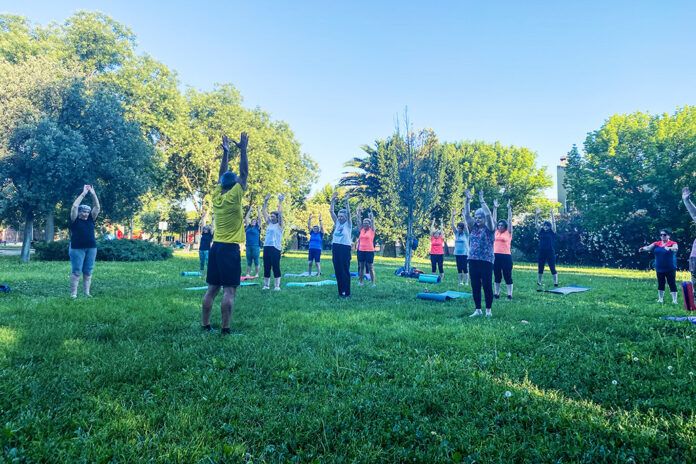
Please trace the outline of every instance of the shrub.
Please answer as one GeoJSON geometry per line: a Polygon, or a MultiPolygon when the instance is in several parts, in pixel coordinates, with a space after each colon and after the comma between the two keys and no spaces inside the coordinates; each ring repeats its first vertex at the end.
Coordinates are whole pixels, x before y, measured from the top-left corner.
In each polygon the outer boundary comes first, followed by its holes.
{"type": "MultiPolygon", "coordinates": [[[[155,261],[166,260],[172,256],[172,249],[164,247],[158,244],[141,240],[122,240],[97,240],[97,255],[96,259],[100,261],[155,261]]],[[[47,261],[62,261],[69,260],[68,250],[69,246],[69,241],[64,240],[52,242],[38,242],[34,244],[37,259],[47,261]]]]}

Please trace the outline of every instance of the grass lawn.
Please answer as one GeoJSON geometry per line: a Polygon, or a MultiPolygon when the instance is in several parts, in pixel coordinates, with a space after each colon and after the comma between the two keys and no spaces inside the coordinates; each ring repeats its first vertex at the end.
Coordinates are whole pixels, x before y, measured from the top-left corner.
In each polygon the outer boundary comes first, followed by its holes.
{"type": "MultiPolygon", "coordinates": [[[[201,278],[180,278],[179,271],[197,269],[197,254],[178,253],[171,261],[151,263],[96,263],[92,299],[67,297],[69,263],[41,262],[19,265],[16,257],[0,257],[0,279],[13,287],[11,294],[0,294],[0,462],[407,462],[696,462],[696,325],[660,320],[661,315],[686,315],[682,305],[656,304],[656,279],[648,272],[560,267],[561,283],[591,286],[591,292],[564,296],[536,292],[534,266],[516,264],[514,301],[495,300],[492,320],[467,318],[473,309],[472,300],[437,303],[414,299],[424,284],[392,275],[400,260],[377,259],[378,287],[354,287],[352,300],[338,300],[335,287],[285,288],[280,292],[262,292],[258,286],[239,289],[231,336],[200,333],[200,292],[183,291],[183,287],[203,285],[201,278]]],[[[280,264],[285,272],[305,271],[304,255],[286,255],[280,264]]],[[[454,264],[447,262],[445,283],[429,286],[431,290],[457,289],[454,264]]],[[[219,305],[216,301],[212,326],[219,327],[219,305]]],[[[330,257],[325,255],[325,274],[332,273],[330,257]]]]}

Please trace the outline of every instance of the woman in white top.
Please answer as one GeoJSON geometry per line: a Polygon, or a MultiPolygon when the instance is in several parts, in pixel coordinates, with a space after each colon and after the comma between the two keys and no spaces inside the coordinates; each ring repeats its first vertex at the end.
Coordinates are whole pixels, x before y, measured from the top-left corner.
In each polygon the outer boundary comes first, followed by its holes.
{"type": "Polygon", "coordinates": [[[334,226],[332,241],[332,259],[337,282],[339,297],[345,298],[350,297],[351,276],[350,273],[350,264],[352,252],[352,226],[349,202],[349,194],[345,195],[346,208],[335,213],[335,205],[337,198],[337,192],[334,191],[331,200],[330,211],[334,226]]]}
{"type": "Polygon", "coordinates": [[[282,247],[282,240],[284,223],[282,213],[282,203],[284,199],[284,195],[278,194],[278,210],[268,213],[268,202],[271,196],[269,193],[265,198],[262,210],[262,215],[266,223],[266,232],[263,249],[264,283],[263,289],[266,290],[270,289],[270,282],[271,268],[273,272],[275,284],[274,290],[279,292],[281,278],[280,263],[282,247]]]}

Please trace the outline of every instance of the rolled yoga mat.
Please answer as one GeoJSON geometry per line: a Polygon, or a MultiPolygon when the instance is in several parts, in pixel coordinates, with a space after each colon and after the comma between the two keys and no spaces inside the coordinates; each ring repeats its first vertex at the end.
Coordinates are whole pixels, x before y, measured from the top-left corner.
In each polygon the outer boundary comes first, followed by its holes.
{"type": "Polygon", "coordinates": [[[469,298],[472,296],[470,293],[451,291],[445,291],[447,292],[437,293],[422,292],[417,294],[417,298],[427,300],[443,302],[447,301],[451,299],[465,298],[469,298]]]}
{"type": "Polygon", "coordinates": [[[338,283],[334,280],[322,280],[324,281],[310,282],[292,282],[286,283],[286,287],[313,287],[331,285],[335,285],[338,283]]]}
{"type": "Polygon", "coordinates": [[[202,276],[202,273],[199,271],[182,271],[180,275],[186,277],[191,277],[195,276],[198,277],[202,276]]]}
{"type": "Polygon", "coordinates": [[[421,274],[418,278],[419,282],[428,283],[440,283],[441,279],[439,275],[429,274],[421,274]]]}

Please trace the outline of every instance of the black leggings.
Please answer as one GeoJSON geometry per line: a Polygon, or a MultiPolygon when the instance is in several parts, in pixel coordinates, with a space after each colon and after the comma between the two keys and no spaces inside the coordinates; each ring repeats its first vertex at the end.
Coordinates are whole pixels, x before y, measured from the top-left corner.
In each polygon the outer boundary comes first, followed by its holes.
{"type": "Polygon", "coordinates": [[[467,255],[455,255],[456,262],[457,268],[457,272],[467,274],[467,255]]]}
{"type": "Polygon", "coordinates": [[[504,276],[505,283],[509,285],[513,284],[512,276],[512,272],[513,264],[511,255],[507,254],[503,254],[495,253],[494,258],[494,269],[495,283],[501,283],[504,276]]]}
{"type": "Polygon", "coordinates": [[[665,283],[668,283],[671,292],[677,292],[676,279],[676,270],[673,270],[665,272],[656,272],[658,281],[658,290],[663,291],[665,290],[665,283]]]}
{"type": "Polygon", "coordinates": [[[332,246],[332,259],[337,282],[339,296],[350,296],[351,292],[350,290],[351,284],[350,264],[351,260],[352,252],[350,245],[343,245],[334,243],[332,246]]]}
{"type": "Polygon", "coordinates": [[[492,272],[493,264],[487,261],[477,260],[468,260],[469,271],[473,297],[476,309],[481,309],[481,292],[482,286],[485,298],[486,309],[490,309],[492,305],[493,299],[492,272]]]}
{"type": "Polygon", "coordinates": [[[544,272],[545,264],[548,263],[549,268],[552,275],[556,275],[557,273],[555,265],[556,263],[556,259],[554,250],[539,250],[538,255],[538,274],[543,274],[544,272]]]}
{"type": "Polygon", "coordinates": [[[276,248],[272,246],[264,246],[263,251],[264,278],[270,278],[271,274],[271,269],[273,270],[273,274],[276,279],[281,277],[280,263],[281,255],[281,251],[276,248]]]}
{"type": "Polygon", "coordinates": [[[431,269],[432,273],[436,273],[436,266],[439,270],[439,273],[442,274],[444,273],[443,268],[444,259],[444,255],[440,254],[431,254],[430,257],[431,265],[431,269]]]}

